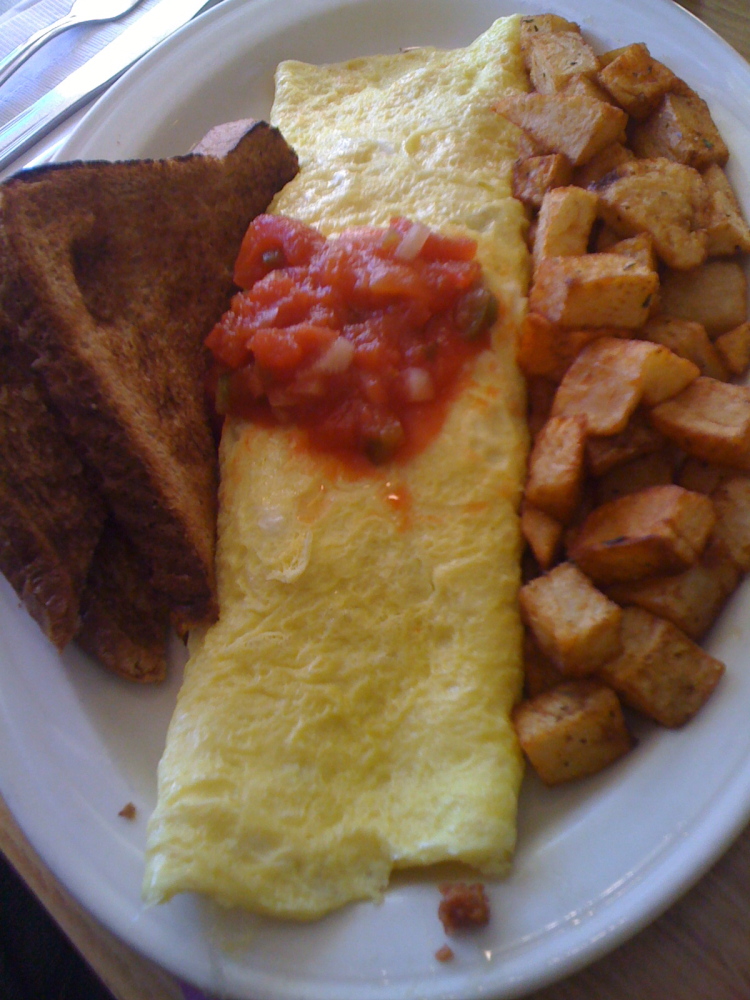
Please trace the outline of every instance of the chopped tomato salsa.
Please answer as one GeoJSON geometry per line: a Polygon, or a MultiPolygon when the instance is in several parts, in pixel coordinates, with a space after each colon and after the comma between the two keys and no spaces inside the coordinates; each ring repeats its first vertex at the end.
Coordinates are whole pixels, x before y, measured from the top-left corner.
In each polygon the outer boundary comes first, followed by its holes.
{"type": "Polygon", "coordinates": [[[304,427],[313,446],[338,452],[363,454],[374,463],[386,462],[419,438],[419,423],[435,428],[434,409],[445,405],[469,359],[488,345],[488,332],[497,314],[497,302],[484,285],[473,239],[448,237],[403,218],[394,219],[388,228],[359,227],[328,239],[313,227],[283,216],[260,215],[249,226],[236,261],[234,279],[241,290],[206,340],[215,360],[212,382],[217,413],[259,418],[265,416],[304,427]]]}

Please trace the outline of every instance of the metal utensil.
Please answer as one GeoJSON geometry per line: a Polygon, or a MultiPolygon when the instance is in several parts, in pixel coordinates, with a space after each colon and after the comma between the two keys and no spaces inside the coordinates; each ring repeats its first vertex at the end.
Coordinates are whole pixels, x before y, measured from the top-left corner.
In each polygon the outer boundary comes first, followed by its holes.
{"type": "Polygon", "coordinates": [[[26,41],[22,43],[0,62],[0,86],[4,83],[19,67],[52,38],[72,27],[90,23],[116,20],[132,10],[142,0],[75,0],[69,12],[51,24],[38,30],[26,41]]]}

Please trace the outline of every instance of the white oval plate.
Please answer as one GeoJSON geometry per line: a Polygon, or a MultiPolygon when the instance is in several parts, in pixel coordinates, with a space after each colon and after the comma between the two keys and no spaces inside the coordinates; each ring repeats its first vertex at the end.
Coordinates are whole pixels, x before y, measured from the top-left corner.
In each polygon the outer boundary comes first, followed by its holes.
{"type": "MultiPolygon", "coordinates": [[[[219,912],[191,897],[145,911],[139,897],[147,816],[155,803],[155,773],[179,680],[181,651],[176,644],[171,678],[161,689],[141,689],[104,674],[72,647],[60,658],[22,611],[6,582],[0,578],[0,790],[32,843],[56,874],[95,916],[134,947],[184,978],[221,995],[258,1000],[437,1000],[520,996],[593,960],[647,923],[696,880],[728,845],[750,816],[750,673],[744,624],[750,603],[750,589],[738,591],[711,637],[709,649],[728,664],[728,673],[711,702],[687,728],[672,733],[643,725],[639,747],[617,766],[574,787],[548,791],[528,778],[521,798],[518,854],[509,880],[490,886],[493,920],[488,929],[455,944],[456,960],[443,966],[433,956],[444,939],[437,917],[438,894],[432,880],[397,881],[381,906],[354,905],[315,924],[302,926],[219,912]],[[134,823],[117,816],[122,806],[132,800],[139,810],[134,823]]],[[[283,58],[328,61],[423,43],[451,46],[466,44],[500,15],[549,9],[578,21],[600,48],[641,41],[706,97],[733,152],[731,175],[746,209],[750,209],[750,185],[737,168],[750,160],[750,68],[725,43],[669,0],[397,0],[227,0],[165,42],[121,79],[94,107],[62,150],[59,158],[119,158],[184,153],[210,126],[228,119],[269,114],[274,66],[283,58]]]]}

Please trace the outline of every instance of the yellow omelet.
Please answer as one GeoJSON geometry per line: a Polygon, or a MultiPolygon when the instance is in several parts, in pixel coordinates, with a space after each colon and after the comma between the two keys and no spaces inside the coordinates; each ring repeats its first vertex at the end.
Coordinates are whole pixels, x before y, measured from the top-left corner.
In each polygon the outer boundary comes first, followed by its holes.
{"type": "Polygon", "coordinates": [[[511,197],[510,174],[518,133],[490,108],[500,95],[525,89],[517,17],[498,21],[469,48],[448,52],[427,48],[319,67],[293,62],[280,64],[272,119],[300,155],[301,173],[278,196],[272,209],[334,233],[354,224],[385,224],[396,214],[475,239],[488,282],[501,301],[501,318],[492,331],[492,349],[479,354],[437,437],[418,456],[356,476],[305,448],[298,430],[227,420],[222,440],[218,552],[219,622],[190,641],[190,658],[159,770],[158,804],[149,826],[144,897],[152,903],[192,889],[222,902],[281,917],[311,919],[353,900],[379,898],[393,869],[457,859],[492,875],[505,872],[514,847],[516,803],[523,765],[508,716],[521,687],[521,629],[517,606],[521,544],[517,514],[527,446],[523,384],[515,364],[515,334],[525,301],[527,262],[523,210],[511,197]]]}

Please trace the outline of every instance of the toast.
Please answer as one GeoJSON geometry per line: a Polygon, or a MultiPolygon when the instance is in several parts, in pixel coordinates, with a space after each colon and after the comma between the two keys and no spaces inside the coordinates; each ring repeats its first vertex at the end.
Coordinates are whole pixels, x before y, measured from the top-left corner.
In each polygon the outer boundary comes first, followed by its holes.
{"type": "Polygon", "coordinates": [[[77,633],[81,645],[111,668],[134,679],[151,680],[164,675],[167,621],[183,626],[209,620],[215,612],[213,565],[216,482],[215,449],[205,405],[203,340],[233,293],[232,269],[246,226],[297,171],[296,156],[277,131],[264,123],[247,122],[233,132],[230,149],[212,144],[202,152],[164,161],[52,165],[20,173],[0,187],[0,568],[53,642],[61,649],[77,633]]]}
{"type": "Polygon", "coordinates": [[[2,220],[11,263],[4,303],[21,343],[34,355],[34,367],[69,439],[73,440],[85,465],[95,473],[104,500],[152,570],[152,586],[165,595],[176,617],[188,625],[204,622],[215,614],[213,563],[215,525],[216,461],[204,395],[205,357],[203,340],[231,296],[233,263],[249,220],[265,209],[275,192],[297,172],[297,158],[277,131],[264,123],[256,123],[224,158],[191,154],[169,160],[50,165],[15,176],[2,189],[2,220]]]}

